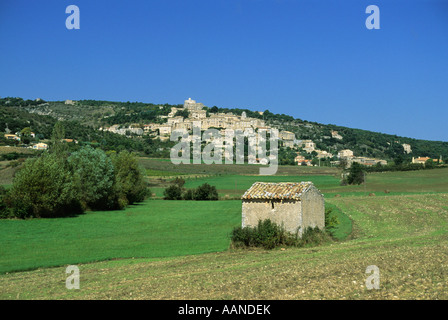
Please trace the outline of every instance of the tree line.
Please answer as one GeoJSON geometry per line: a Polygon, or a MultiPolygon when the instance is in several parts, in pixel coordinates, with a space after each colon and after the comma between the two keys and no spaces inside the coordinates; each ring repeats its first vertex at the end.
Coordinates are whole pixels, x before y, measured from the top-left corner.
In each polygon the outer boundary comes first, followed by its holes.
{"type": "Polygon", "coordinates": [[[8,191],[3,190],[0,196],[0,217],[4,218],[59,217],[76,215],[89,210],[113,210],[122,209],[128,205],[144,200],[150,193],[144,178],[143,169],[139,166],[136,155],[127,151],[105,153],[102,149],[83,146],[74,152],[70,152],[67,144],[61,141],[65,135],[63,125],[57,122],[53,131],[51,149],[36,158],[27,159],[15,175],[12,188],[8,191]]]}

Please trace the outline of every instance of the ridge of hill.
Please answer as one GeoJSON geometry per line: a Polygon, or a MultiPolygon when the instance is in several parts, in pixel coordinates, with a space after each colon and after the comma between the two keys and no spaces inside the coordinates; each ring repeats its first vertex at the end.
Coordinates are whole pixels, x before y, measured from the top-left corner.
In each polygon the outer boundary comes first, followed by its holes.
{"type": "MultiPolygon", "coordinates": [[[[98,131],[100,127],[116,124],[123,125],[153,123],[164,123],[160,116],[167,116],[173,107],[179,108],[183,105],[159,104],[136,102],[121,102],[93,100],[65,101],[24,100],[20,98],[13,98],[8,97],[0,99],[0,133],[8,129],[12,132],[20,131],[25,127],[31,127],[45,138],[50,138],[52,127],[56,121],[65,121],[68,125],[67,134],[73,139],[93,141],[106,140],[105,135],[111,140],[118,140],[113,143],[109,142],[112,149],[121,144],[123,148],[145,151],[146,155],[157,156],[155,150],[165,145],[158,145],[151,151],[140,145],[142,141],[146,143],[153,144],[149,139],[133,139],[134,147],[117,135],[98,131]]],[[[280,130],[293,132],[297,139],[312,140],[318,150],[325,150],[335,155],[339,150],[350,149],[358,156],[378,158],[393,160],[399,157],[405,161],[409,161],[413,157],[448,158],[448,142],[417,139],[330,124],[323,124],[304,120],[283,114],[276,114],[268,110],[261,112],[243,108],[221,108],[215,106],[203,108],[209,113],[226,113],[231,112],[236,115],[241,115],[244,111],[248,117],[262,119],[269,125],[280,130]],[[411,146],[411,153],[404,150],[403,143],[411,146]]],[[[158,156],[167,156],[163,152],[158,156]]]]}

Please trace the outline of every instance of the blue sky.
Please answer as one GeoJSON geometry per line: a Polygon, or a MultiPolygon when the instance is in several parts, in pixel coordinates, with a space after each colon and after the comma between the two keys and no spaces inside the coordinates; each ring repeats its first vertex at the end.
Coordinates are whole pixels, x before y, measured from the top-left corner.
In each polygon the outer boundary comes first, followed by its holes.
{"type": "Polygon", "coordinates": [[[15,96],[29,99],[42,98],[48,100],[89,99],[177,104],[190,97],[208,106],[235,107],[289,114],[297,118],[423,139],[448,141],[448,1],[442,0],[321,0],[152,0],[148,1],[44,0],[40,1],[0,0],[0,97],[15,96]],[[366,7],[372,3],[380,8],[380,30],[369,30],[365,27],[366,7]],[[80,8],[80,30],[67,30],[65,7],[73,4],[80,8]]]}

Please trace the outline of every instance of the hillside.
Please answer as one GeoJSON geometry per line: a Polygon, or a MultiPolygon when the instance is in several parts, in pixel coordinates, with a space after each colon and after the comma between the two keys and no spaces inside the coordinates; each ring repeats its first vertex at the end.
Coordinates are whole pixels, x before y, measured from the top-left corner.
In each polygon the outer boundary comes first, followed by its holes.
{"type": "MultiPolygon", "coordinates": [[[[107,145],[109,149],[122,148],[131,149],[154,157],[169,156],[168,145],[161,144],[148,149],[147,144],[154,145],[154,140],[135,137],[131,138],[132,142],[122,136],[101,132],[98,128],[119,125],[123,126],[136,125],[142,126],[149,123],[164,123],[172,108],[179,108],[183,105],[158,104],[137,102],[122,102],[87,100],[73,101],[63,101],[25,100],[18,98],[2,98],[0,102],[0,132],[4,132],[8,128],[12,132],[20,131],[25,127],[30,127],[41,135],[44,139],[50,136],[53,125],[57,120],[67,122],[67,134],[70,138],[107,145]]],[[[358,129],[349,128],[332,124],[324,124],[298,119],[282,114],[276,114],[268,110],[261,112],[239,108],[221,108],[214,106],[210,108],[203,106],[208,115],[216,113],[232,113],[239,116],[244,112],[248,117],[263,120],[269,126],[294,133],[296,138],[302,140],[311,140],[315,143],[316,149],[328,151],[331,155],[336,156],[338,151],[345,149],[351,149],[356,156],[369,157],[391,161],[396,160],[409,162],[413,157],[448,158],[448,142],[423,140],[358,129]],[[409,144],[412,152],[405,152],[402,144],[409,144]]],[[[289,155],[283,155],[284,160],[289,155]]]]}

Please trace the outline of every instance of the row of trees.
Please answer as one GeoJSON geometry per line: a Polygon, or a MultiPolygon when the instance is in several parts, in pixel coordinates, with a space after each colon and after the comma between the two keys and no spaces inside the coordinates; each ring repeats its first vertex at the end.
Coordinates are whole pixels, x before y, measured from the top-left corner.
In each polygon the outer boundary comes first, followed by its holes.
{"type": "Polygon", "coordinates": [[[142,171],[134,154],[127,151],[106,153],[100,149],[95,149],[89,146],[85,146],[74,152],[68,152],[67,145],[60,140],[64,128],[56,124],[54,131],[51,152],[42,153],[39,157],[26,160],[14,177],[13,185],[9,192],[2,196],[3,206],[1,216],[22,218],[35,217],[56,217],[76,215],[87,210],[109,210],[122,209],[127,205],[144,200],[149,193],[142,171]]]}

